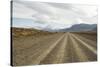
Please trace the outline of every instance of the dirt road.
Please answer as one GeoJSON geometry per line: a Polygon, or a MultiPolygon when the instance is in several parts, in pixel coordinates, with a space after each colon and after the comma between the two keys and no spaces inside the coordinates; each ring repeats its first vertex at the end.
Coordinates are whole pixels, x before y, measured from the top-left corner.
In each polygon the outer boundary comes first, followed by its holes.
{"type": "Polygon", "coordinates": [[[29,37],[18,39],[14,39],[13,42],[13,65],[19,66],[20,65],[30,65],[47,64],[51,64],[68,63],[77,62],[81,62],[96,61],[97,59],[97,48],[96,35],[94,34],[86,34],[88,33],[83,34],[73,33],[68,32],[66,33],[57,33],[52,35],[44,36],[46,37],[41,37],[37,39],[33,39],[35,38],[31,36],[29,37]]]}

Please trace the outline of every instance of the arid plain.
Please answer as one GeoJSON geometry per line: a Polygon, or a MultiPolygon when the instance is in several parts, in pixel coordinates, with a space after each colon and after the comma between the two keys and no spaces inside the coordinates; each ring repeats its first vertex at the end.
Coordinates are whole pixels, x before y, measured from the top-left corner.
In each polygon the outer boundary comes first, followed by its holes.
{"type": "Polygon", "coordinates": [[[33,29],[14,28],[12,28],[12,48],[13,46],[12,51],[13,53],[12,54],[13,58],[12,56],[12,65],[16,66],[25,65],[34,65],[49,64],[53,64],[66,63],[81,62],[96,61],[97,59],[97,33],[95,32],[90,31],[86,32],[46,32],[33,29]]]}

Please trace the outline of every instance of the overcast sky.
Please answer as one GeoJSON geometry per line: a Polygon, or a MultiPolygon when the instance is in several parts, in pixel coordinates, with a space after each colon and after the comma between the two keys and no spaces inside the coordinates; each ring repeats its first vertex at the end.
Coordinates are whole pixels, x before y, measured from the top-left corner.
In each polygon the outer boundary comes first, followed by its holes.
{"type": "Polygon", "coordinates": [[[39,29],[49,28],[50,29],[61,29],[70,27],[74,24],[86,23],[87,24],[97,24],[97,7],[92,5],[88,5],[74,4],[58,3],[50,3],[42,2],[26,1],[14,1],[13,4],[13,17],[12,15],[13,21],[13,26],[16,27],[31,27],[39,29]]]}

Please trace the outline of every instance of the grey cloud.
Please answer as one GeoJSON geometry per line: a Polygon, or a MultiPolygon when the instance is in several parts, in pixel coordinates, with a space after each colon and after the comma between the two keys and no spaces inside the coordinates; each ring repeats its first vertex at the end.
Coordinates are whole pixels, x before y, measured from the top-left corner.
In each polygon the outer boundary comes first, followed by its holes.
{"type": "Polygon", "coordinates": [[[39,28],[51,27],[52,29],[61,28],[67,27],[73,25],[73,24],[82,22],[85,23],[91,23],[89,24],[93,23],[97,23],[93,21],[97,20],[97,17],[92,17],[92,12],[89,18],[88,14],[87,16],[87,11],[85,10],[84,12],[84,8],[82,11],[81,7],[77,7],[77,6],[82,6],[80,5],[75,6],[77,5],[70,4],[56,3],[50,3],[40,2],[20,1],[14,1],[14,3],[18,4],[13,7],[16,9],[14,12],[16,18],[16,15],[20,15],[18,16],[19,18],[21,14],[21,17],[25,18],[29,18],[34,19],[32,20],[36,23],[38,23],[38,25],[34,25],[34,26],[38,26],[38,28],[39,28]],[[40,24],[40,27],[39,26],[40,24]]]}
{"type": "Polygon", "coordinates": [[[79,9],[75,7],[74,8],[75,4],[74,5],[72,4],[58,3],[47,3],[50,5],[54,7],[66,10],[69,10],[75,12],[77,14],[84,15],[85,17],[86,13],[79,9]]]}
{"type": "Polygon", "coordinates": [[[50,8],[52,7],[47,4],[42,2],[35,2],[23,1],[14,1],[21,4],[25,6],[26,7],[38,12],[38,13],[47,14],[52,14],[53,12],[52,8],[50,8]]]}

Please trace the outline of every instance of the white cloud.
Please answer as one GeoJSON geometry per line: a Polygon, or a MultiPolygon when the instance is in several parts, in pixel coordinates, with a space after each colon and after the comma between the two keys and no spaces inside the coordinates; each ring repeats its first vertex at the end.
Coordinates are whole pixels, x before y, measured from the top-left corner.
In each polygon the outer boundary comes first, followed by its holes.
{"type": "Polygon", "coordinates": [[[92,24],[97,23],[97,8],[96,6],[84,5],[70,4],[54,3],[50,3],[38,2],[22,1],[14,1],[13,6],[13,17],[20,18],[28,19],[32,19],[32,20],[37,22],[35,23],[43,23],[43,25],[40,25],[40,27],[39,26],[37,25],[39,28],[42,27],[45,28],[47,26],[53,27],[51,28],[54,29],[58,29],[70,27],[72,25],[78,23],[83,23],[92,24]],[[45,26],[44,24],[45,22],[45,26]]]}

